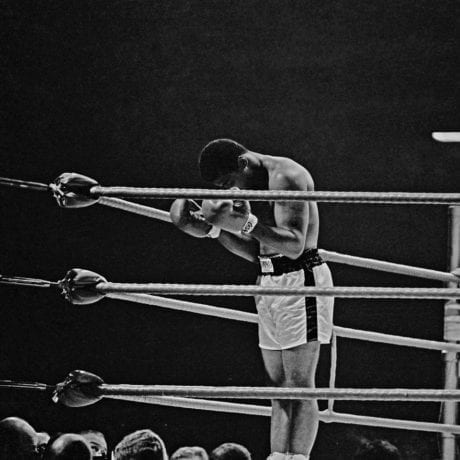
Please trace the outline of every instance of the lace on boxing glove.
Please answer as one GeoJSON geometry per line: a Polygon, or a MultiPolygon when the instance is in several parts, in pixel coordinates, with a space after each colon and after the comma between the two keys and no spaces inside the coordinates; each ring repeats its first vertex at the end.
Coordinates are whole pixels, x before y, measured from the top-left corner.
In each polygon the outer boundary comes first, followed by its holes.
{"type": "Polygon", "coordinates": [[[218,238],[220,236],[221,230],[219,227],[213,225],[207,234],[206,237],[214,239],[218,238]]]}
{"type": "Polygon", "coordinates": [[[243,234],[248,234],[252,232],[258,223],[258,219],[254,214],[250,213],[249,214],[246,222],[243,226],[241,230],[242,235],[243,234]]]}

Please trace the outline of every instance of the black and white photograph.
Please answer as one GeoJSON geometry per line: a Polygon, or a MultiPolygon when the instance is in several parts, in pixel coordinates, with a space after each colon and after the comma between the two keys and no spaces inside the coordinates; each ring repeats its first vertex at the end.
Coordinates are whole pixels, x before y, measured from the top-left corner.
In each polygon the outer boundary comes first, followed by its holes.
{"type": "Polygon", "coordinates": [[[390,1],[207,0],[1,0],[0,9],[0,460],[459,460],[460,343],[460,21],[458,1],[390,1]]]}

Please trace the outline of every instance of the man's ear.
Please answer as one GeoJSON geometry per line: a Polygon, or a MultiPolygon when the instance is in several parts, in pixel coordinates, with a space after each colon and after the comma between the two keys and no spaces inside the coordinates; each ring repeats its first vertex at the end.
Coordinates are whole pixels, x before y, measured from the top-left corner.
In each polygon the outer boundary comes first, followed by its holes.
{"type": "Polygon", "coordinates": [[[247,158],[244,155],[240,155],[238,158],[238,169],[240,172],[242,171],[248,166],[249,162],[247,158]]]}

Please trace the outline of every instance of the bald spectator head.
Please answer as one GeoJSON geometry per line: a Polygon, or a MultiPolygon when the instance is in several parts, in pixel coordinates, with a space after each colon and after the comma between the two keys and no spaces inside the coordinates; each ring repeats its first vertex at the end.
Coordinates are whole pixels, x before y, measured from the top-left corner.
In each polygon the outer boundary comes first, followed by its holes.
{"type": "Polygon", "coordinates": [[[45,451],[44,460],[92,460],[91,448],[85,439],[80,435],[67,433],[59,436],[50,443],[45,451]]]}
{"type": "Polygon", "coordinates": [[[115,448],[113,452],[113,460],[168,460],[168,457],[165,446],[163,441],[157,434],[150,430],[144,429],[132,433],[124,437],[115,448]]]}
{"type": "Polygon", "coordinates": [[[197,446],[191,447],[182,447],[178,449],[171,455],[170,460],[210,460],[205,450],[201,447],[197,446]]]}
{"type": "Polygon", "coordinates": [[[375,440],[373,441],[367,441],[360,446],[356,452],[353,457],[354,460],[400,460],[401,456],[398,448],[389,442],[385,440],[375,440]]]}
{"type": "Polygon", "coordinates": [[[251,455],[247,448],[239,444],[233,443],[224,443],[219,446],[212,451],[210,456],[210,460],[251,460],[251,455]]]}
{"type": "Polygon", "coordinates": [[[0,460],[9,460],[13,459],[18,460],[29,460],[37,458],[37,434],[30,424],[24,420],[16,417],[10,417],[0,421],[0,460]]]}
{"type": "Polygon", "coordinates": [[[86,430],[79,433],[90,445],[93,457],[94,460],[99,459],[107,459],[108,446],[104,434],[98,431],[94,430],[86,430]]]}

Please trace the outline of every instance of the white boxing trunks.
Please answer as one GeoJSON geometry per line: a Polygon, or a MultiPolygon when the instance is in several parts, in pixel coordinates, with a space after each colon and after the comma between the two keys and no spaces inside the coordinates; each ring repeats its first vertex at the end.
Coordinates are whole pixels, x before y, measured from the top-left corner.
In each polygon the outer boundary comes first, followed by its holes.
{"type": "MultiPolygon", "coordinates": [[[[308,297],[290,296],[255,296],[255,300],[259,319],[259,345],[261,349],[276,350],[288,349],[308,342],[317,341],[321,343],[329,343],[331,338],[333,323],[333,314],[334,298],[329,296],[308,297]]],[[[329,287],[333,286],[331,273],[326,263],[320,258],[317,249],[307,249],[298,259],[293,260],[281,255],[259,257],[261,273],[258,279],[258,285],[266,287],[297,287],[306,286],[329,287]]]]}

